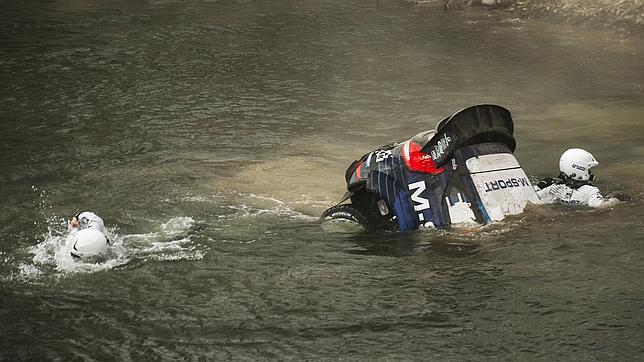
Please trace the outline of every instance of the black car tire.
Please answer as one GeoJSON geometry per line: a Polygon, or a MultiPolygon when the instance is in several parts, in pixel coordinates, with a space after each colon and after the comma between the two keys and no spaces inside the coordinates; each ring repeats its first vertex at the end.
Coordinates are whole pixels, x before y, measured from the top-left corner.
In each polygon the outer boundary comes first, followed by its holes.
{"type": "Polygon", "coordinates": [[[342,219],[358,223],[362,225],[370,224],[368,218],[364,215],[355,207],[349,204],[339,204],[341,205],[336,205],[324,211],[321,216],[320,220],[323,221],[335,219],[342,219]]]}

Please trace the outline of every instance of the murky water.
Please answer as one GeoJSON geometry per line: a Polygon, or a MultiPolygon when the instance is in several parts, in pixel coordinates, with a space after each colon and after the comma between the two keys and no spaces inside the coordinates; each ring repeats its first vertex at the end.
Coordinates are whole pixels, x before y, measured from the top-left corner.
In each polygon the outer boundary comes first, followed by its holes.
{"type": "Polygon", "coordinates": [[[474,359],[639,360],[643,357],[644,195],[644,67],[642,39],[564,27],[542,21],[521,21],[509,13],[474,10],[444,13],[440,9],[396,1],[71,1],[30,2],[9,0],[0,5],[0,336],[0,359],[246,359],[470,360],[474,359]],[[429,129],[444,116],[470,104],[500,103],[514,113],[517,157],[531,177],[555,175],[559,153],[572,146],[588,148],[599,160],[597,185],[607,193],[621,191],[634,199],[611,210],[573,209],[555,205],[531,208],[524,214],[474,232],[370,233],[343,225],[318,225],[316,216],[342,196],[344,170],[353,159],[372,148],[429,129]],[[90,263],[75,261],[64,252],[65,219],[81,210],[93,210],[103,217],[116,239],[108,256],[90,263]]]}

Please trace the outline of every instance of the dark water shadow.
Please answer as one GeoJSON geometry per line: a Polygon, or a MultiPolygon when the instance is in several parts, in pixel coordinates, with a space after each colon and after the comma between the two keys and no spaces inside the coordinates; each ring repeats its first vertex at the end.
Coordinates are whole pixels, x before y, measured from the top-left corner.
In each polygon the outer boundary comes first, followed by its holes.
{"type": "Polygon", "coordinates": [[[414,256],[421,254],[429,254],[443,257],[454,258],[458,258],[469,257],[478,253],[481,249],[481,245],[478,241],[463,240],[449,235],[449,231],[420,230],[408,232],[398,232],[370,231],[364,230],[352,236],[348,241],[354,245],[350,248],[345,250],[348,254],[400,257],[414,256]]]}

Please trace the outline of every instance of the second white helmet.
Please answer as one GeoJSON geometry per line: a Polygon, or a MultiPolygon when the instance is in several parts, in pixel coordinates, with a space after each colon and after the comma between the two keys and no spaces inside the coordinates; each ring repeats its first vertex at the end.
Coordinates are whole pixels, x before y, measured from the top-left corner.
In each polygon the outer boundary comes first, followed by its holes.
{"type": "Polygon", "coordinates": [[[593,179],[593,176],[590,171],[591,168],[597,166],[599,163],[592,154],[585,150],[577,148],[567,150],[561,155],[559,165],[560,171],[567,177],[572,180],[583,181],[589,181],[593,179]]]}

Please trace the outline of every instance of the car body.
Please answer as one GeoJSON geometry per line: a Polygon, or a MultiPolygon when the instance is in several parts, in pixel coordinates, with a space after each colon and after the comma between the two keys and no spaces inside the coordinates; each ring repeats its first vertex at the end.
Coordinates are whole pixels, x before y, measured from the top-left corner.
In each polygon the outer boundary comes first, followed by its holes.
{"type": "Polygon", "coordinates": [[[343,218],[359,222],[369,228],[384,228],[404,231],[423,227],[446,228],[456,224],[484,224],[501,220],[507,215],[522,213],[528,202],[538,203],[538,198],[530,181],[513,154],[516,144],[513,134],[514,129],[512,117],[508,110],[498,105],[483,104],[468,107],[440,121],[435,130],[422,132],[405,141],[386,145],[364,155],[350,165],[346,172],[347,192],[338,205],[328,209],[322,214],[323,218],[343,218]]]}

